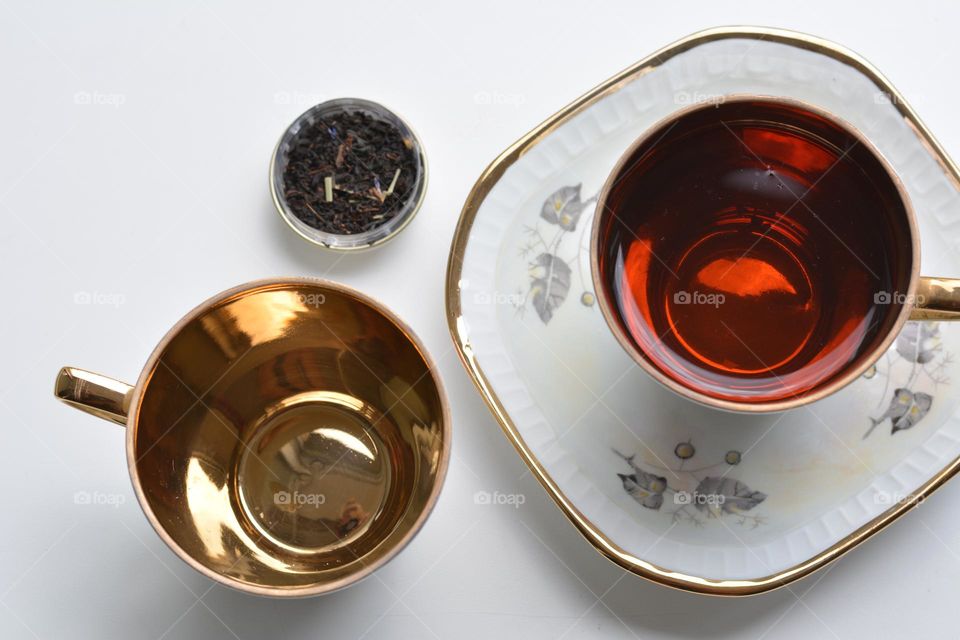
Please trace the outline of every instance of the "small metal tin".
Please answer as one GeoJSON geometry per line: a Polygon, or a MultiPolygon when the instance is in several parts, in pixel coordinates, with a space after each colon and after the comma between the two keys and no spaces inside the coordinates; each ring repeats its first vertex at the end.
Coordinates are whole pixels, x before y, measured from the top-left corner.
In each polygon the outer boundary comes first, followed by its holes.
{"type": "Polygon", "coordinates": [[[371,248],[385,243],[406,227],[420,209],[425,196],[428,179],[428,169],[422,143],[407,123],[391,110],[376,102],[357,98],[340,98],[321,103],[309,109],[294,120],[284,132],[275,148],[270,162],[269,179],[270,192],[276,209],[287,225],[301,237],[316,245],[336,251],[357,251],[371,248]],[[303,128],[312,124],[319,118],[340,111],[363,111],[396,127],[404,137],[411,141],[418,173],[411,193],[402,209],[393,217],[381,225],[358,234],[335,234],[317,229],[300,220],[290,207],[284,195],[283,178],[291,143],[303,128]]]}

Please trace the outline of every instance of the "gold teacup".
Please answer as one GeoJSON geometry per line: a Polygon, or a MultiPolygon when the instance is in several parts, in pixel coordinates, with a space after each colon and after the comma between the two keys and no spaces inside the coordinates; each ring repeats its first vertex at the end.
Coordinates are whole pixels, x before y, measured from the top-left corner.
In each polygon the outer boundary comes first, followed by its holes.
{"type": "Polygon", "coordinates": [[[290,278],[250,283],[224,292],[198,306],[173,327],[154,350],[134,386],[75,368],[62,368],[56,381],[55,396],[79,409],[127,426],[127,463],[138,500],[157,533],[184,561],[214,580],[243,591],[269,596],[307,596],[329,592],[359,581],[397,554],[423,525],[437,499],[447,468],[450,449],[450,418],[445,395],[431,359],[412,331],[381,304],[342,285],[314,279],[290,278]]]}

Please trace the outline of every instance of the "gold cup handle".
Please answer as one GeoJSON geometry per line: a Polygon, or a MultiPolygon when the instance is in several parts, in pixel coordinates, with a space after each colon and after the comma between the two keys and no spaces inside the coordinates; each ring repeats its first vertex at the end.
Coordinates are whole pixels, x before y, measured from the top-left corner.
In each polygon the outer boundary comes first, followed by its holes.
{"type": "Polygon", "coordinates": [[[928,277],[921,277],[916,291],[915,305],[910,316],[910,320],[941,320],[952,321],[960,320],[960,279],[928,277]]]}
{"type": "Polygon", "coordinates": [[[54,393],[57,398],[69,405],[88,413],[121,425],[126,424],[134,387],[122,382],[96,373],[73,367],[63,367],[59,372],[56,379],[54,393]]]}

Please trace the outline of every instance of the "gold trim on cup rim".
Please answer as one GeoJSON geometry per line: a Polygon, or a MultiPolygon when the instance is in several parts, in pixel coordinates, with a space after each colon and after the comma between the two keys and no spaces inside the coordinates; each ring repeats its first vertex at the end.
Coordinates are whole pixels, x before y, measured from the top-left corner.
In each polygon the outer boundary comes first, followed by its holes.
{"type": "Polygon", "coordinates": [[[429,180],[428,164],[424,146],[421,139],[405,119],[392,110],[377,102],[358,98],[338,98],[315,105],[298,116],[283,132],[273,150],[269,167],[268,180],[271,198],[280,217],[297,235],[314,245],[338,252],[357,252],[380,246],[393,238],[409,225],[420,209],[424,201],[429,180]],[[416,186],[417,191],[395,216],[383,224],[361,233],[353,234],[334,234],[311,227],[300,220],[289,207],[279,188],[282,181],[281,161],[281,148],[298,132],[300,128],[318,114],[326,110],[351,106],[371,112],[397,126],[401,133],[412,140],[420,176],[416,186]]]}
{"type": "Polygon", "coordinates": [[[284,598],[293,598],[319,595],[342,589],[359,581],[384,565],[401,552],[420,531],[436,505],[448,471],[451,453],[452,419],[446,392],[435,362],[422,342],[408,325],[381,302],[350,287],[324,279],[307,277],[286,277],[252,281],[214,295],[192,309],[171,327],[150,354],[135,384],[131,386],[90,372],[68,367],[61,369],[54,390],[58,399],[86,412],[126,426],[125,445],[128,471],[137,500],[144,514],[159,537],[185,563],[217,583],[252,594],[284,598]],[[379,544],[385,545],[382,551],[370,550],[371,557],[354,554],[356,566],[342,575],[316,583],[288,585],[248,582],[219,571],[200,561],[173,536],[158,516],[150,498],[146,493],[138,464],[146,454],[137,455],[137,436],[144,394],[168,347],[193,323],[217,307],[259,292],[281,290],[292,287],[315,288],[342,295],[352,303],[364,305],[387,321],[412,348],[424,365],[425,371],[421,378],[429,374],[436,394],[436,417],[439,424],[439,443],[431,464],[433,476],[431,484],[422,492],[422,498],[408,520],[398,523],[379,544]]]}
{"type": "Polygon", "coordinates": [[[715,108],[713,103],[694,104],[676,111],[655,123],[631,144],[619,158],[600,191],[591,230],[590,257],[592,280],[596,297],[605,322],[624,351],[648,374],[665,387],[681,396],[709,407],[744,413],[769,413],[786,411],[817,401],[840,390],[857,379],[888,350],[911,315],[920,278],[920,241],[914,208],[901,178],[871,141],[850,123],[827,110],[798,99],[758,94],[733,94],[724,96],[723,105],[752,102],[791,107],[817,116],[847,135],[876,160],[892,183],[903,206],[910,239],[898,239],[900,244],[908,245],[911,253],[909,275],[905,293],[906,300],[886,334],[869,353],[860,356],[857,361],[840,375],[817,386],[811,392],[783,400],[756,402],[744,402],[720,398],[694,389],[670,377],[652,362],[622,327],[619,314],[609,296],[599,262],[598,246],[603,224],[614,214],[607,204],[610,194],[635,152],[673,123],[693,113],[715,108]]]}
{"type": "MultiPolygon", "coordinates": [[[[741,39],[782,43],[825,55],[853,68],[866,76],[889,97],[890,102],[913,129],[953,183],[960,190],[960,170],[905,99],[874,66],[854,52],[824,39],[790,30],[762,27],[735,26],[714,28],[697,32],[658,50],[587,92],[537,126],[505,150],[487,166],[467,196],[451,245],[445,291],[447,324],[459,356],[484,401],[523,460],[560,509],[576,528],[602,555],[622,568],[659,584],[681,590],[716,596],[742,596],[758,594],[781,588],[823,567],[860,544],[910,510],[960,471],[960,457],[956,458],[909,496],[818,554],[790,568],[755,579],[717,580],[670,570],[633,555],[612,541],[586,517],[560,489],[523,438],[492,387],[489,379],[477,361],[463,321],[459,293],[463,255],[480,206],[492,188],[510,166],[552,131],[626,83],[647,73],[679,54],[706,43],[729,39],[741,39]]],[[[960,294],[954,280],[931,289],[939,299],[960,294]]],[[[945,317],[944,311],[932,311],[929,319],[945,317]]],[[[926,280],[921,280],[920,288],[924,289],[926,280]]]]}

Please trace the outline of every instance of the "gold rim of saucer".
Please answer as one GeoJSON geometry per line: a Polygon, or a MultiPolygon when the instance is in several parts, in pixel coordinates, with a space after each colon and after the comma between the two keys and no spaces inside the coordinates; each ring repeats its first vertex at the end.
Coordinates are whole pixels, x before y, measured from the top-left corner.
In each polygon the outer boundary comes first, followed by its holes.
{"type": "Polygon", "coordinates": [[[863,542],[907,512],[960,471],[959,456],[903,500],[815,556],[786,570],[755,579],[733,580],[715,580],[668,570],[629,553],[612,541],[587,518],[560,489],[522,437],[477,361],[466,333],[461,334],[462,317],[459,292],[463,256],[472,227],[484,199],[508,168],[544,137],[574,116],[631,80],[648,72],[680,53],[709,42],[735,38],[783,43],[825,55],[852,67],[866,76],[889,97],[890,101],[917,134],[955,186],[960,190],[960,170],[905,99],[873,65],[847,48],[817,37],[789,30],[762,27],[734,26],[703,30],[667,45],[588,91],[540,124],[506,149],[487,166],[467,196],[452,242],[448,263],[445,293],[448,328],[461,360],[482,398],[521,457],[561,510],[581,534],[605,557],[632,573],[668,587],[714,596],[747,596],[778,589],[821,568],[863,542]]]}

